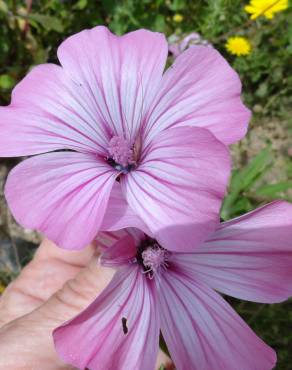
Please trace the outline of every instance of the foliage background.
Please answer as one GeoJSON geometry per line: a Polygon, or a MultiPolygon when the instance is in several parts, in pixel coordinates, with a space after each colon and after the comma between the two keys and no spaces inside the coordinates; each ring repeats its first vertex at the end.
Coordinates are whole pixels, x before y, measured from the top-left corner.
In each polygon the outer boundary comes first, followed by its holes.
{"type": "MultiPolygon", "coordinates": [[[[34,65],[46,62],[57,62],[56,50],[61,41],[71,34],[98,24],[108,25],[114,33],[121,34],[139,28],[146,28],[162,32],[169,36],[175,34],[181,37],[192,32],[198,32],[221,52],[239,73],[243,83],[244,99],[253,112],[253,118],[248,135],[242,142],[233,146],[234,170],[229,191],[222,209],[222,219],[228,219],[253,209],[257,206],[277,198],[282,198],[292,201],[292,141],[291,137],[292,125],[291,111],[292,73],[292,10],[291,5],[285,12],[279,13],[271,21],[261,17],[255,21],[250,21],[244,10],[247,1],[231,0],[188,1],[184,0],[126,0],[122,1],[108,0],[26,0],[0,0],[0,105],[9,104],[12,88],[34,65]],[[252,53],[245,57],[235,57],[227,54],[224,45],[228,36],[240,35],[248,38],[252,45],[252,53]],[[174,21],[177,14],[181,15],[182,22],[174,21]]],[[[292,305],[291,301],[275,305],[261,305],[228,298],[229,301],[259,335],[279,352],[277,370],[292,370],[292,305]]],[[[18,162],[14,159],[0,159],[0,287],[5,285],[16,275],[31,256],[39,240],[39,234],[21,228],[15,223],[7,209],[3,195],[3,185],[9,169],[18,162]]]]}

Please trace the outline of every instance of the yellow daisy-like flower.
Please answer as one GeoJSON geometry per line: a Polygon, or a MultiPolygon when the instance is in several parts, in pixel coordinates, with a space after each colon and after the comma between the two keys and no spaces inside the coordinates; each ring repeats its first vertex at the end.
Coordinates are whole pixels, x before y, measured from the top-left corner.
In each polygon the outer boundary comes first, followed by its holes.
{"type": "Polygon", "coordinates": [[[234,55],[240,56],[244,56],[250,54],[251,50],[251,45],[249,41],[245,38],[243,37],[235,36],[229,38],[226,43],[225,46],[228,52],[234,55]]]}
{"type": "Polygon", "coordinates": [[[249,4],[245,7],[245,11],[251,14],[250,18],[253,20],[257,18],[262,15],[264,15],[267,19],[271,19],[274,17],[275,13],[280,12],[288,8],[288,0],[251,0],[249,4]]]}
{"type": "Polygon", "coordinates": [[[176,13],[173,17],[173,21],[177,23],[181,23],[182,22],[184,18],[183,15],[177,13],[177,15],[176,13]]]}

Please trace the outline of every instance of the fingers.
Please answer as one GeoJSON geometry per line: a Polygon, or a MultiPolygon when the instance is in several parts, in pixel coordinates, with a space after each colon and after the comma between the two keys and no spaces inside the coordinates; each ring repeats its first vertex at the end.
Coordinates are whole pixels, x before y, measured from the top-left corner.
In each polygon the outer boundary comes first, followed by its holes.
{"type": "MultiPolygon", "coordinates": [[[[107,285],[114,274],[114,270],[100,266],[98,255],[91,255],[91,260],[87,267],[79,269],[78,273],[64,284],[62,288],[56,292],[44,303],[30,313],[11,322],[0,329],[0,369],[17,370],[39,369],[46,370],[68,370],[73,368],[63,363],[58,357],[54,348],[52,336],[52,331],[61,324],[75,316],[91,303],[107,285]]],[[[157,361],[157,370],[161,364],[170,365],[170,360],[161,351],[157,361]]],[[[52,257],[43,257],[47,252],[45,251],[39,259],[45,261],[52,257]]],[[[86,255],[85,257],[82,263],[85,263],[86,255]]]]}
{"type": "Polygon", "coordinates": [[[71,250],[67,250],[60,248],[55,244],[47,239],[44,239],[37,251],[35,255],[34,260],[38,262],[45,260],[56,260],[74,266],[81,268],[86,266],[95,252],[96,250],[96,245],[93,243],[86,248],[77,251],[71,250]]]}
{"type": "Polygon", "coordinates": [[[30,312],[41,305],[45,301],[53,294],[62,287],[67,280],[74,278],[81,268],[86,266],[96,251],[96,247],[91,245],[81,251],[68,251],[60,249],[53,243],[45,239],[38,249],[33,259],[22,271],[19,277],[9,285],[0,300],[0,327],[6,323],[30,312]]]}
{"type": "Polygon", "coordinates": [[[79,272],[74,278],[67,281],[63,288],[58,291],[46,302],[39,309],[40,314],[46,317],[48,320],[53,321],[55,326],[71,318],[77,314],[91,303],[109,283],[113,276],[115,271],[110,268],[106,268],[100,265],[99,257],[94,255],[87,267],[79,271],[79,272]]]}
{"type": "Polygon", "coordinates": [[[169,357],[163,352],[160,350],[158,354],[158,356],[156,364],[156,369],[160,369],[161,367],[162,364],[164,368],[166,370],[175,370],[174,364],[173,363],[169,357]]]}
{"type": "Polygon", "coordinates": [[[76,275],[74,279],[69,280],[61,289],[53,294],[48,301],[27,315],[17,319],[1,328],[0,331],[0,369],[40,369],[45,370],[70,369],[70,367],[66,366],[58,359],[53,346],[52,333],[53,329],[77,314],[89,304],[105,287],[113,276],[114,271],[108,268],[101,267],[98,262],[98,258],[94,257],[88,267],[84,268],[76,275]]]}

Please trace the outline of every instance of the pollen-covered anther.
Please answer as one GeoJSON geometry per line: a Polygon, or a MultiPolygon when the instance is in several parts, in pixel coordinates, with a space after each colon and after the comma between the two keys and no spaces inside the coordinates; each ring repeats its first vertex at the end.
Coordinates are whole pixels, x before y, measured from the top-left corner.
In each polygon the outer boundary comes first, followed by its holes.
{"type": "Polygon", "coordinates": [[[130,141],[121,136],[113,136],[110,141],[109,143],[108,150],[109,156],[116,164],[126,168],[126,167],[135,163],[133,156],[133,145],[131,145],[130,141]]]}
{"type": "Polygon", "coordinates": [[[168,257],[168,253],[166,250],[159,247],[157,248],[150,247],[148,248],[142,252],[142,256],[143,264],[147,270],[144,272],[150,272],[154,274],[158,273],[162,267],[163,268],[166,269],[168,264],[167,265],[168,257]]]}

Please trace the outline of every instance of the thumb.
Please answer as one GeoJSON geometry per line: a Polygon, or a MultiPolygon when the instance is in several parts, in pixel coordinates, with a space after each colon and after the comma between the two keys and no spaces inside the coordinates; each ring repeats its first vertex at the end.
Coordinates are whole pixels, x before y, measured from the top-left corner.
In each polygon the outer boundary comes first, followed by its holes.
{"type": "MultiPolygon", "coordinates": [[[[72,318],[79,313],[85,308],[97,297],[110,281],[115,271],[112,269],[101,266],[98,256],[94,256],[89,264],[86,268],[81,269],[74,279],[68,280],[61,289],[55,293],[42,305],[30,313],[15,320],[4,326],[0,329],[0,369],[15,370],[41,369],[44,370],[66,370],[73,369],[72,367],[63,363],[58,357],[55,351],[53,342],[52,333],[54,329],[66,321],[72,318]]],[[[162,363],[168,366],[172,364],[169,359],[164,353],[160,352],[157,361],[157,369],[162,363]]]]}
{"type": "Polygon", "coordinates": [[[64,286],[50,297],[45,303],[30,313],[15,320],[4,326],[0,329],[0,369],[42,369],[46,370],[69,369],[72,368],[63,364],[58,358],[54,349],[52,334],[53,329],[76,315],[92,302],[96,297],[105,287],[109,282],[114,274],[114,270],[100,266],[98,257],[93,257],[89,265],[81,270],[74,278],[66,282],[64,286]]]}
{"type": "Polygon", "coordinates": [[[52,321],[56,326],[70,319],[79,313],[91,303],[101,292],[108,284],[112,278],[115,272],[115,270],[101,265],[99,256],[94,256],[87,267],[81,270],[74,278],[67,281],[63,287],[50,297],[50,299],[41,306],[36,312],[40,317],[45,317],[47,321],[52,321]]]}

